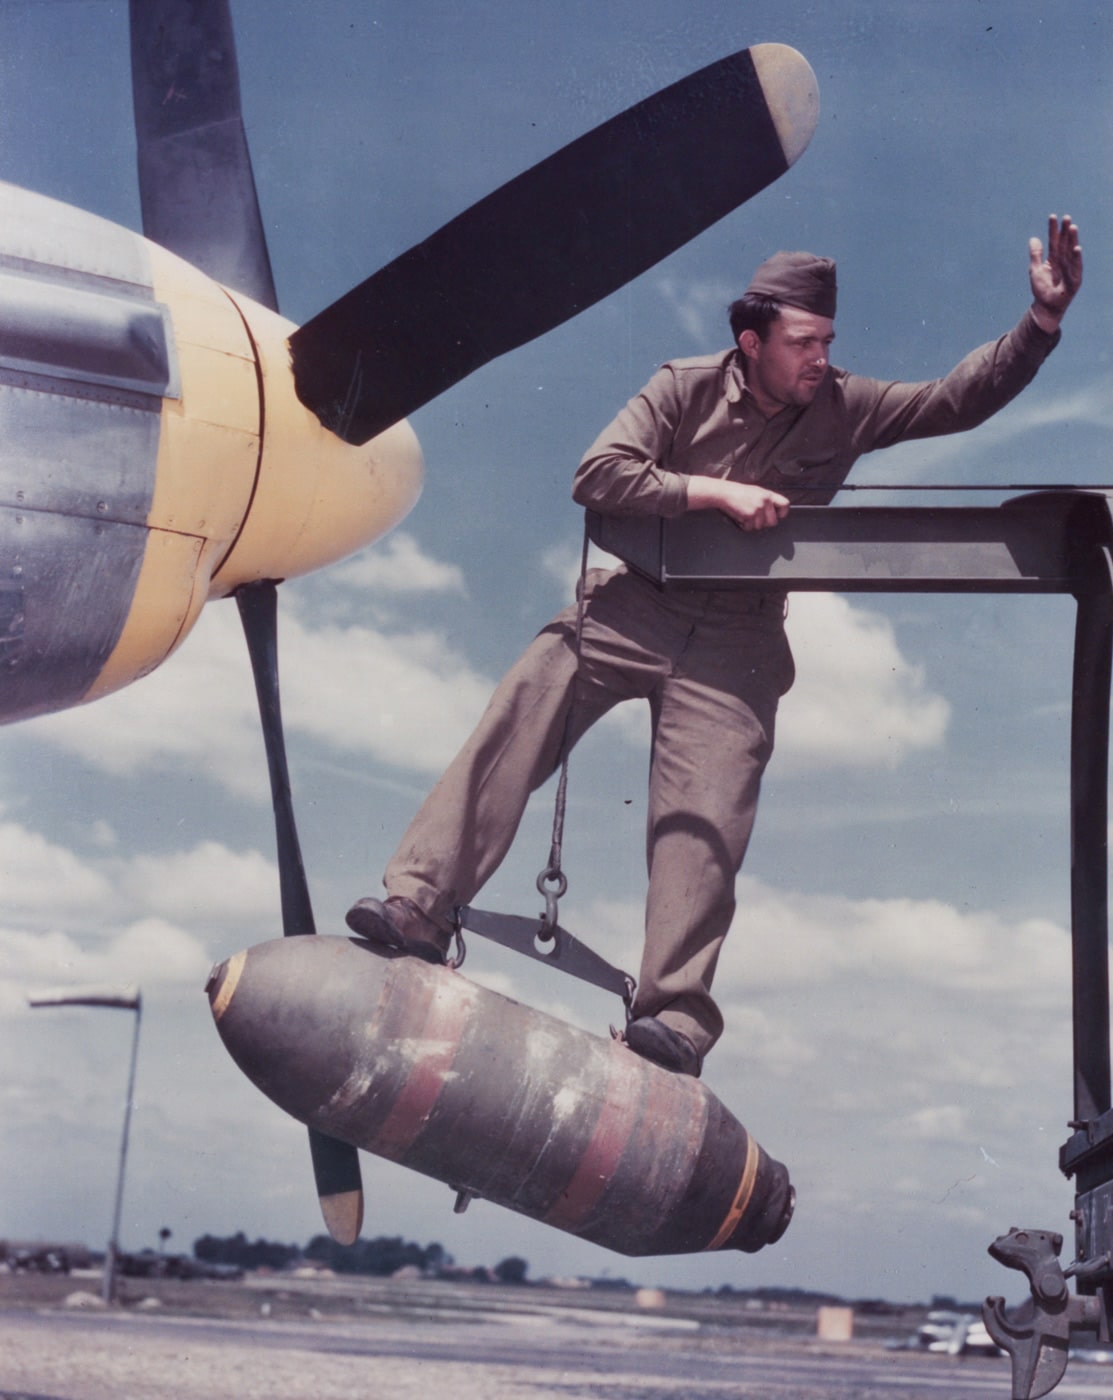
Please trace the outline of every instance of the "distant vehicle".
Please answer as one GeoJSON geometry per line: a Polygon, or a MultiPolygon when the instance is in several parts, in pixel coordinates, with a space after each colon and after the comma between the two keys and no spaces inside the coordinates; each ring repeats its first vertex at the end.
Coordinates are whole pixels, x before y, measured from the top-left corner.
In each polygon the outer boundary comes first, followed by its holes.
{"type": "Polygon", "coordinates": [[[1113,1364],[1113,1345],[1107,1340],[1103,1341],[1095,1329],[1081,1328],[1072,1331],[1069,1346],[1069,1360],[1087,1364],[1104,1365],[1113,1364]]]}
{"type": "Polygon", "coordinates": [[[931,1310],[916,1333],[905,1341],[894,1344],[900,1349],[919,1350],[954,1356],[979,1355],[1003,1355],[1002,1351],[993,1341],[980,1318],[974,1313],[951,1310],[931,1310]]]}
{"type": "Polygon", "coordinates": [[[1096,1342],[1092,1345],[1084,1344],[1080,1346],[1072,1345],[1070,1351],[1070,1359],[1074,1361],[1091,1364],[1113,1364],[1113,1347],[1107,1344],[1099,1346],[1096,1342]]]}
{"type": "Polygon", "coordinates": [[[7,1263],[12,1272],[56,1273],[69,1274],[71,1265],[65,1249],[50,1247],[43,1247],[36,1249],[21,1249],[8,1256],[7,1263]]]}
{"type": "Polygon", "coordinates": [[[87,1267],[91,1261],[90,1250],[83,1244],[46,1241],[14,1241],[0,1240],[0,1265],[4,1265],[13,1273],[67,1274],[74,1268],[87,1267]]]}

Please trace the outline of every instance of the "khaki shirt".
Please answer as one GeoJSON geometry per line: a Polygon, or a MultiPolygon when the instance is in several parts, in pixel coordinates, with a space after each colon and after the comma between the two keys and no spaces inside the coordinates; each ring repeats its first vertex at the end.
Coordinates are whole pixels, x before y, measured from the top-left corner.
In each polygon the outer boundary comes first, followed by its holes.
{"type": "Polygon", "coordinates": [[[1032,379],[1061,336],[1043,331],[1030,312],[1006,335],[971,352],[943,378],[920,383],[884,382],[832,367],[811,404],[803,408],[789,407],[766,420],[746,388],[743,357],[738,349],[666,363],[600,435],[582,460],[574,480],[573,495],[577,503],[605,514],[678,516],[687,510],[687,479],[696,474],[759,483],[801,503],[822,504],[830,501],[860,454],[904,441],[964,431],[979,425],[1015,397],[1032,379]]]}

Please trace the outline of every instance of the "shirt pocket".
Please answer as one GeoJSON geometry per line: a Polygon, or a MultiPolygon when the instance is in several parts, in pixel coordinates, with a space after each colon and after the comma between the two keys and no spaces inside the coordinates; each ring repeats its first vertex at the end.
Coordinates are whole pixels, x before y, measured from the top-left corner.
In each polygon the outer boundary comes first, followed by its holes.
{"type": "Polygon", "coordinates": [[[787,480],[800,480],[811,478],[818,482],[829,479],[833,482],[840,480],[840,454],[833,448],[825,452],[790,455],[774,461],[773,466],[775,471],[787,480]]]}

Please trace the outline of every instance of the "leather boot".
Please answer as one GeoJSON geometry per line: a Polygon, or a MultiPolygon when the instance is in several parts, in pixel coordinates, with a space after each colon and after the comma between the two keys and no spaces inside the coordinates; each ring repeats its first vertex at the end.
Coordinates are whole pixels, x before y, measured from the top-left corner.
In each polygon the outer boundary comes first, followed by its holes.
{"type": "Polygon", "coordinates": [[[684,1034],[672,1029],[656,1017],[646,1016],[635,1019],[627,1025],[624,1038],[627,1045],[636,1053],[670,1071],[699,1078],[702,1066],[702,1059],[691,1040],[684,1034]]]}
{"type": "Polygon", "coordinates": [[[405,897],[391,897],[384,901],[371,897],[358,900],[349,910],[345,922],[353,932],[371,942],[414,955],[429,963],[442,965],[446,963],[450,937],[414,903],[405,897]]]}

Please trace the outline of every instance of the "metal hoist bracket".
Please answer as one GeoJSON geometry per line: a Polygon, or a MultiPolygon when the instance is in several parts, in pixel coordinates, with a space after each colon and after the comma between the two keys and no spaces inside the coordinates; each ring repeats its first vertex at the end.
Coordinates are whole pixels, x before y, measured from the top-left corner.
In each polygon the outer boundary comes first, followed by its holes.
{"type": "Polygon", "coordinates": [[[993,1258],[1028,1275],[1032,1296],[1015,1310],[998,1298],[987,1299],[983,1316],[992,1337],[1013,1359],[1013,1400],[1032,1400],[1054,1388],[1066,1367],[1072,1334],[1083,1330],[1109,1342],[1113,1315],[1113,1100],[1111,1096],[1108,897],[1108,798],[1110,691],[1113,660],[1113,494],[1097,488],[1043,488],[990,507],[794,507],[784,521],[769,530],[745,535],[719,512],[698,512],[672,519],[588,515],[588,532],[596,543],[663,588],[1069,595],[1076,600],[1071,733],[1071,919],[1074,1073],[1073,1135],[1059,1153],[1062,1172],[1075,1180],[1075,1262],[1064,1270],[1057,1260],[1063,1237],[1054,1231],[1012,1230],[989,1247],[993,1258]]]}

